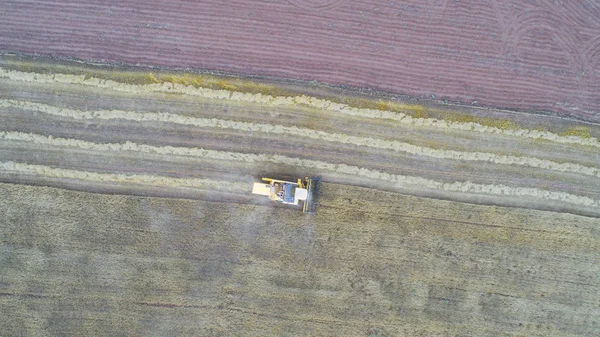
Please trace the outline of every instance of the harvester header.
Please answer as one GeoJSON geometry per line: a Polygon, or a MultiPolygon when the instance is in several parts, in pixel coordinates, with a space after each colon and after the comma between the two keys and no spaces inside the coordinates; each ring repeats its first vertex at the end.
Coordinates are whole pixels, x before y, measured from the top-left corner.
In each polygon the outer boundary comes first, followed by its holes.
{"type": "Polygon", "coordinates": [[[314,214],[316,210],[316,198],[318,179],[306,177],[305,179],[299,179],[296,181],[288,181],[269,178],[262,178],[262,182],[254,182],[252,193],[254,194],[266,196],[273,201],[293,205],[299,205],[302,201],[304,213],[314,214]]]}

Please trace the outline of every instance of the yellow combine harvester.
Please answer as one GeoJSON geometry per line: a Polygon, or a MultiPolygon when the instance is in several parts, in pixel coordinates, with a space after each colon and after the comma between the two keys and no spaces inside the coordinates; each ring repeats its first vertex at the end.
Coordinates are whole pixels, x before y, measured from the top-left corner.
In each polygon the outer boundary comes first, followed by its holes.
{"type": "Polygon", "coordinates": [[[254,194],[267,196],[271,201],[294,205],[299,205],[301,200],[303,203],[303,212],[305,213],[314,214],[316,209],[316,195],[317,185],[319,180],[315,178],[310,178],[306,177],[304,180],[300,179],[295,182],[280,180],[269,178],[262,178],[262,182],[254,182],[252,193],[254,194]]]}

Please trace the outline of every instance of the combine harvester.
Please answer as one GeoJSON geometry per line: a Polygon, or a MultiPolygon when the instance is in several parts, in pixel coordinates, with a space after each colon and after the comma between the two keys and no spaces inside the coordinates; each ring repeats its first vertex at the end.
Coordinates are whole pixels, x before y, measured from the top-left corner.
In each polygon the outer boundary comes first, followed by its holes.
{"type": "Polygon", "coordinates": [[[304,180],[298,178],[297,182],[286,181],[269,178],[262,178],[262,182],[254,182],[252,193],[254,194],[266,196],[273,201],[293,205],[299,205],[301,200],[303,203],[303,213],[314,214],[316,210],[316,205],[317,187],[319,179],[306,177],[304,180]]]}

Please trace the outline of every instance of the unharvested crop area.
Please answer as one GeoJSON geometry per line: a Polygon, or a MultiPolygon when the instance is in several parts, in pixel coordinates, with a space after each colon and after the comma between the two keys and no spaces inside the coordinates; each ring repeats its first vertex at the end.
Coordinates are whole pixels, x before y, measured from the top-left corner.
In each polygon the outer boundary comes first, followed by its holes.
{"type": "Polygon", "coordinates": [[[259,83],[243,79],[132,68],[82,66],[5,57],[0,60],[0,297],[0,325],[5,335],[86,335],[403,336],[468,335],[589,336],[600,330],[600,165],[600,130],[592,124],[492,110],[476,110],[344,96],[338,91],[320,88],[320,98],[300,93],[302,88],[259,83]],[[317,215],[304,215],[297,209],[278,207],[250,194],[251,183],[261,176],[285,177],[322,176],[317,215]]]}
{"type": "Polygon", "coordinates": [[[0,255],[0,320],[4,335],[74,335],[149,336],[182,335],[221,336],[426,336],[465,335],[488,336],[593,336],[600,328],[600,269],[599,265],[600,233],[596,218],[542,211],[477,205],[408,196],[351,186],[323,183],[318,215],[306,216],[296,210],[244,204],[86,193],[46,187],[0,184],[0,213],[2,217],[0,255]]]}

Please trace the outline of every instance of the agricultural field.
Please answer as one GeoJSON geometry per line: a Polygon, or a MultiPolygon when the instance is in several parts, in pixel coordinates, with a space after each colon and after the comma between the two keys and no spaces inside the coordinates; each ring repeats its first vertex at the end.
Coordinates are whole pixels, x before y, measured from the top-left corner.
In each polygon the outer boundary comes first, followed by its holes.
{"type": "Polygon", "coordinates": [[[589,336],[600,330],[600,226],[600,147],[598,126],[553,117],[385,99],[374,99],[351,90],[300,86],[293,82],[258,82],[242,78],[141,68],[120,68],[6,55],[0,60],[0,219],[0,325],[5,335],[90,335],[399,336],[466,335],[589,336]],[[299,209],[275,205],[250,193],[252,182],[263,176],[301,177],[305,175],[322,177],[316,215],[303,214],[299,209]]]}
{"type": "Polygon", "coordinates": [[[0,261],[0,319],[4,335],[217,336],[448,336],[463,335],[488,336],[593,336],[600,328],[600,267],[597,262],[600,237],[597,218],[542,211],[478,205],[416,197],[351,186],[323,183],[318,214],[309,217],[295,210],[237,203],[99,194],[44,187],[1,184],[0,213],[3,219],[0,261]]]}
{"type": "Polygon", "coordinates": [[[600,33],[599,1],[437,0],[369,1],[365,0],[149,1],[5,0],[0,5],[0,336],[600,336],[600,33]],[[294,180],[306,177],[320,177],[315,215],[252,194],[252,184],[264,177],[294,180]]]}

